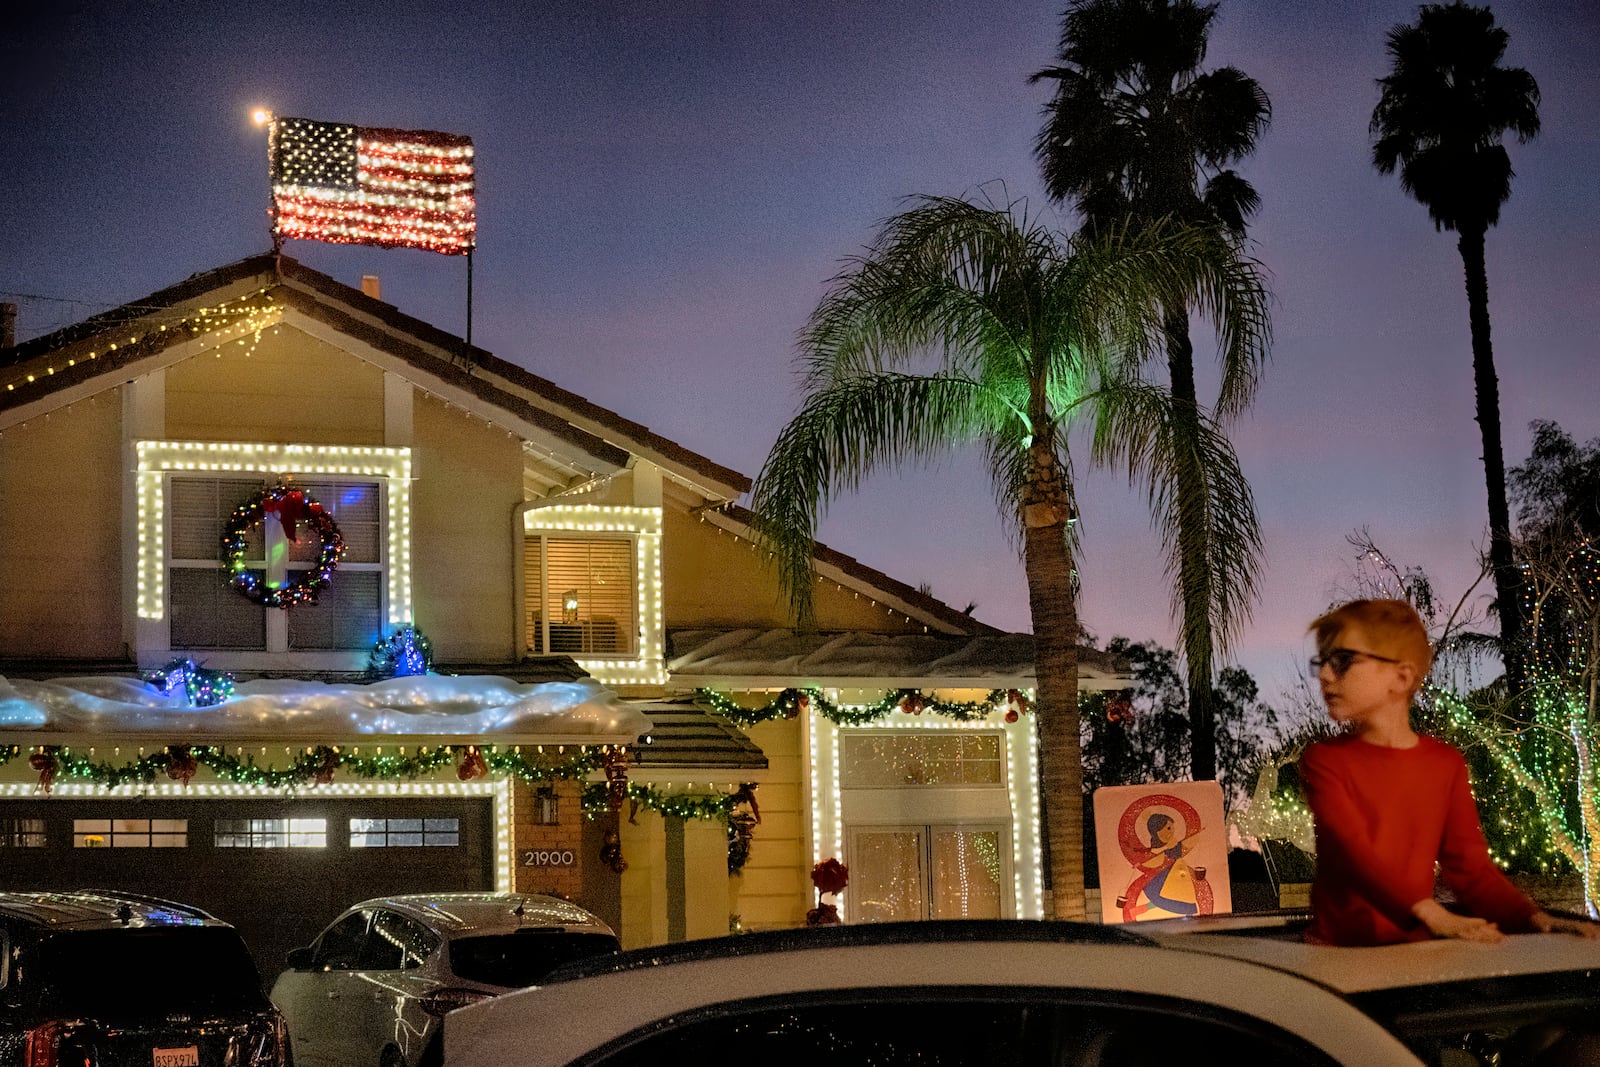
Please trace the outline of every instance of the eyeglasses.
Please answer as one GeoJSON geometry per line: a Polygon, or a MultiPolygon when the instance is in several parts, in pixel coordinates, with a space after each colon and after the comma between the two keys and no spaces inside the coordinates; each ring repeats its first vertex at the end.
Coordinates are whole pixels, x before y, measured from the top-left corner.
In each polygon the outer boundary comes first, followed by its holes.
{"type": "Polygon", "coordinates": [[[1334,648],[1321,655],[1312,657],[1309,662],[1313,672],[1319,672],[1322,666],[1328,666],[1335,678],[1342,678],[1349,670],[1357,658],[1365,658],[1387,663],[1399,663],[1399,660],[1362,651],[1344,648],[1334,648]]]}

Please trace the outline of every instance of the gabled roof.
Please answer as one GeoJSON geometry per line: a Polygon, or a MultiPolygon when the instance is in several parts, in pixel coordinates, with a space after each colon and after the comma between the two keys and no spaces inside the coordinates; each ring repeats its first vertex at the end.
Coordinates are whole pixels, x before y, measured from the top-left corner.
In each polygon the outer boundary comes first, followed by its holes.
{"type": "Polygon", "coordinates": [[[23,388],[0,389],[0,411],[30,403],[102,375],[110,375],[192,338],[183,330],[162,330],[66,366],[43,368],[50,356],[71,347],[140,332],[141,326],[172,317],[172,312],[255,278],[268,290],[274,303],[300,312],[412,366],[442,378],[479,399],[531,423],[587,455],[619,469],[636,454],[726,500],[749,490],[750,479],[553,383],[286,256],[264,253],[203,273],[135,301],[0,352],[0,370],[41,362],[40,372],[23,388]]]}
{"type": "MultiPolygon", "coordinates": [[[[49,407],[129,378],[129,368],[144,361],[179,358],[168,350],[195,339],[191,328],[173,328],[207,303],[260,292],[304,326],[348,336],[375,357],[397,361],[454,394],[505,414],[507,421],[540,438],[557,441],[575,467],[598,475],[625,469],[636,456],[655,464],[711,504],[704,517],[748,538],[754,535],[754,513],[732,501],[752,488],[750,479],[549,381],[290,258],[268,252],[199,274],[148,296],[0,352],[0,421],[27,418],[29,410],[49,407]]],[[[974,636],[1004,632],[821,543],[814,553],[818,573],[873,595],[896,610],[946,632],[974,636]]]]}

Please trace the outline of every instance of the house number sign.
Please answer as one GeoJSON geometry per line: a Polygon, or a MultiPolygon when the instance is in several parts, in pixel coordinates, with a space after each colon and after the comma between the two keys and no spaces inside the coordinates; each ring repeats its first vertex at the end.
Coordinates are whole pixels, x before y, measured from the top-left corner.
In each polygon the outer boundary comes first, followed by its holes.
{"type": "Polygon", "coordinates": [[[570,867],[576,864],[576,856],[574,850],[527,850],[522,853],[522,867],[570,867]]]}

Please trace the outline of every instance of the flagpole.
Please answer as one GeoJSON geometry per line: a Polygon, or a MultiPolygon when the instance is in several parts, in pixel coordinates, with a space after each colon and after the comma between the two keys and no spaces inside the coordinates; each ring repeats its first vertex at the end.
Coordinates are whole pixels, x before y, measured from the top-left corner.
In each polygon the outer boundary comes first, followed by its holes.
{"type": "MultiPolygon", "coordinates": [[[[472,343],[472,326],[473,256],[474,248],[470,245],[466,254],[467,263],[466,312],[466,330],[465,339],[469,349],[472,343]]],[[[469,363],[471,358],[469,353],[468,357],[469,363]]]]}

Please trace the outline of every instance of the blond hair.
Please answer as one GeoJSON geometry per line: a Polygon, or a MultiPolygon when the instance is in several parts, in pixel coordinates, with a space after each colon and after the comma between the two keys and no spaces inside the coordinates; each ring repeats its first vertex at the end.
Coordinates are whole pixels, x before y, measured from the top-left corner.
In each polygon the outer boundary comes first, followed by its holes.
{"type": "Polygon", "coordinates": [[[1315,633],[1319,653],[1327,653],[1345,630],[1354,630],[1366,639],[1371,653],[1411,665],[1416,670],[1418,686],[1431,669],[1433,656],[1425,625],[1416,610],[1409,602],[1398,599],[1361,599],[1348,602],[1317,618],[1308,629],[1315,633]]]}

